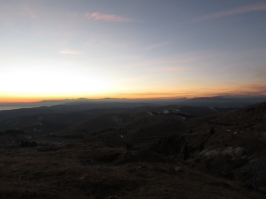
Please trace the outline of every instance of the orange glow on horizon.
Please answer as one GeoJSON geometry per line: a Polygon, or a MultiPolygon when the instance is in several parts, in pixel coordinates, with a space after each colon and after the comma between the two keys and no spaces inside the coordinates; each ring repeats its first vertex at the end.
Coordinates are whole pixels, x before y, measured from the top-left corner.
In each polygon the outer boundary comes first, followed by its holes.
{"type": "MultiPolygon", "coordinates": [[[[31,103],[38,102],[46,100],[54,100],[77,99],[82,98],[95,100],[99,99],[108,98],[116,98],[120,99],[124,98],[129,99],[161,99],[180,98],[185,97],[189,98],[200,97],[211,97],[220,95],[218,94],[214,94],[190,95],[163,95],[157,94],[153,93],[155,94],[144,95],[134,94],[116,95],[110,96],[111,95],[106,96],[96,97],[71,97],[46,97],[33,98],[29,97],[30,98],[25,97],[21,98],[22,97],[12,97],[8,98],[8,97],[0,99],[0,103],[31,103]]],[[[228,94],[237,94],[241,95],[250,94],[248,93],[225,93],[228,94]]]]}
{"type": "Polygon", "coordinates": [[[84,98],[91,99],[114,98],[141,99],[175,98],[188,97],[186,98],[201,97],[209,97],[221,95],[243,95],[247,94],[254,95],[266,95],[265,87],[263,84],[243,85],[239,85],[231,85],[227,87],[220,85],[205,87],[198,88],[194,87],[188,88],[181,88],[177,91],[172,88],[158,88],[158,90],[151,89],[149,92],[141,91],[132,91],[112,92],[111,90],[107,92],[85,93],[66,93],[50,94],[18,93],[0,93],[0,103],[33,102],[39,102],[45,100],[56,100],[73,99],[84,98]]]}

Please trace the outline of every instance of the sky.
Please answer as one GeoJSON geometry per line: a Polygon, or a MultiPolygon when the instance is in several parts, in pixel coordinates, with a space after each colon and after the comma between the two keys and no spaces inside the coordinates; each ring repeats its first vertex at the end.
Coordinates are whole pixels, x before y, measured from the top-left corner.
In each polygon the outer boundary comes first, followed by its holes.
{"type": "Polygon", "coordinates": [[[266,0],[225,0],[221,1],[205,0],[72,0],[0,0],[0,102],[13,102],[45,100],[49,99],[90,98],[94,99],[107,97],[122,98],[160,98],[210,96],[229,94],[240,94],[261,95],[266,93],[266,0]]]}

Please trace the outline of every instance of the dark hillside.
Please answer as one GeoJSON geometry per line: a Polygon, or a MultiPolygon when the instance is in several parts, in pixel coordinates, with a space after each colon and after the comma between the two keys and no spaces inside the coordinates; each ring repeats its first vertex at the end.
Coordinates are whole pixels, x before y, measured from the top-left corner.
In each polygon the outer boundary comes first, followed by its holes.
{"type": "MultiPolygon", "coordinates": [[[[144,107],[113,113],[100,109],[84,112],[93,114],[93,117],[70,126],[67,128],[49,136],[45,135],[30,138],[28,133],[20,130],[4,131],[0,133],[1,146],[0,151],[0,178],[2,183],[0,187],[0,198],[151,198],[235,198],[265,198],[266,188],[266,153],[265,124],[266,102],[235,110],[196,118],[190,114],[194,111],[191,107],[171,105],[160,107],[144,107]],[[101,115],[97,115],[100,111],[101,115]]],[[[207,111],[217,112],[215,108],[198,107],[194,112],[207,111]]]]}
{"type": "Polygon", "coordinates": [[[179,162],[174,162],[170,159],[147,150],[126,150],[122,148],[115,148],[102,143],[91,143],[89,144],[83,144],[69,145],[58,147],[38,147],[34,149],[30,148],[7,150],[0,149],[1,159],[1,175],[0,198],[60,198],[96,198],[100,199],[109,198],[176,198],[182,198],[186,199],[197,198],[217,199],[228,198],[240,199],[253,198],[263,198],[264,194],[257,192],[248,190],[227,180],[218,179],[197,171],[186,166],[180,166],[179,162]]]}

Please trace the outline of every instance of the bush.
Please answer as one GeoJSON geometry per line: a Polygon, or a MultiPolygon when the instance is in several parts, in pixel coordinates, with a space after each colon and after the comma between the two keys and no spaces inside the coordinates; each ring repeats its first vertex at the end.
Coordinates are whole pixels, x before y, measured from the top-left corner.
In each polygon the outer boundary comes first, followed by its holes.
{"type": "Polygon", "coordinates": [[[28,147],[36,147],[37,146],[37,142],[32,141],[34,142],[26,141],[22,141],[20,142],[20,146],[21,148],[28,147]]]}
{"type": "Polygon", "coordinates": [[[126,143],[126,149],[130,150],[131,149],[133,148],[133,145],[130,143],[126,143]]]}

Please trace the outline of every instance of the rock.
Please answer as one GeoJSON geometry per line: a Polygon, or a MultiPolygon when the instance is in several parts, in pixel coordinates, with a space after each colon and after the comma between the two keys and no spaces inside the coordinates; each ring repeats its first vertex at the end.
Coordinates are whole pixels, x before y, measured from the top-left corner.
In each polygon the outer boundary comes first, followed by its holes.
{"type": "Polygon", "coordinates": [[[179,172],[183,169],[181,167],[177,166],[176,168],[175,166],[175,171],[179,172]]]}
{"type": "Polygon", "coordinates": [[[139,166],[139,169],[147,169],[147,166],[143,165],[139,166]]]}

